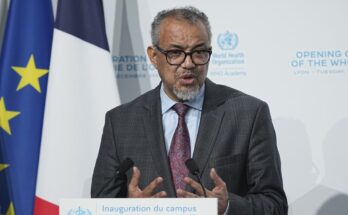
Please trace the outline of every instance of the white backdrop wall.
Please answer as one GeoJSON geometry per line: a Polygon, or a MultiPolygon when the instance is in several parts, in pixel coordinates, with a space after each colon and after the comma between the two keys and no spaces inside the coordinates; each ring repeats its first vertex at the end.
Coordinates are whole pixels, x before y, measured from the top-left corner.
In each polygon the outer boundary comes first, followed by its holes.
{"type": "MultiPolygon", "coordinates": [[[[150,44],[150,23],[157,12],[163,9],[181,6],[193,5],[205,12],[210,19],[213,33],[212,43],[213,53],[208,77],[217,83],[224,84],[243,91],[266,101],[270,106],[277,135],[279,151],[281,155],[284,183],[290,206],[289,214],[303,215],[348,214],[348,176],[346,165],[348,161],[348,19],[347,11],[348,4],[347,0],[291,0],[283,1],[269,0],[265,1],[249,0],[222,0],[218,1],[186,0],[169,1],[157,0],[104,0],[106,25],[110,48],[113,56],[114,67],[122,104],[157,86],[159,79],[157,73],[150,64],[145,54],[146,47],[150,44]]],[[[1,0],[0,9],[0,46],[6,11],[8,4],[1,0]]],[[[54,11],[58,1],[53,0],[54,11]]]]}
{"type": "Polygon", "coordinates": [[[150,23],[157,12],[163,9],[181,6],[193,5],[205,12],[210,19],[213,33],[213,52],[208,77],[217,83],[224,84],[262,99],[269,103],[277,135],[279,149],[281,154],[284,183],[290,206],[289,214],[303,215],[316,214],[348,214],[348,174],[344,171],[348,158],[348,66],[348,18],[347,14],[348,2],[343,0],[318,0],[258,1],[254,0],[214,1],[188,0],[167,1],[159,0],[128,0],[110,1],[104,0],[107,29],[110,46],[112,50],[114,66],[120,92],[121,101],[126,102],[156,86],[159,81],[157,73],[150,65],[145,53],[146,48],[150,43],[150,23]]]}

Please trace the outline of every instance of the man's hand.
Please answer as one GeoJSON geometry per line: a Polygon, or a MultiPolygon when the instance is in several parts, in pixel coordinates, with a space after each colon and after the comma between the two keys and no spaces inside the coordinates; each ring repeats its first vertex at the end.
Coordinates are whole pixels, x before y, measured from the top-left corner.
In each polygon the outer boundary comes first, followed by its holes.
{"type": "MultiPolygon", "coordinates": [[[[215,187],[210,191],[205,188],[207,196],[208,197],[218,198],[218,214],[220,215],[224,214],[227,209],[229,196],[225,182],[219,177],[214,168],[212,168],[210,172],[210,176],[213,181],[215,185],[215,187]]],[[[184,178],[185,182],[193,188],[196,192],[196,193],[187,192],[187,191],[180,189],[177,190],[177,194],[182,197],[191,198],[200,197],[204,197],[204,193],[200,184],[192,179],[187,177],[184,178]]]]}
{"type": "Polygon", "coordinates": [[[167,195],[165,191],[157,192],[159,193],[154,194],[154,190],[163,182],[163,178],[162,177],[158,177],[155,179],[147,186],[142,190],[138,187],[140,176],[140,172],[138,168],[137,167],[133,167],[133,174],[130,182],[128,186],[128,197],[131,198],[146,198],[153,197],[155,198],[166,197],[167,195]]]}

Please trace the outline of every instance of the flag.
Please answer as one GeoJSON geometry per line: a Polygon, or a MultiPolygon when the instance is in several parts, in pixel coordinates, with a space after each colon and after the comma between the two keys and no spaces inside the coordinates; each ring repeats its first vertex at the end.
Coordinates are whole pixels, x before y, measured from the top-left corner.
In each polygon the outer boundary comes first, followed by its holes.
{"type": "Polygon", "coordinates": [[[47,93],[39,167],[35,205],[35,215],[53,215],[58,214],[58,203],[61,198],[73,198],[90,197],[91,179],[100,143],[106,111],[116,106],[119,102],[115,76],[106,36],[102,0],[59,0],[52,47],[50,70],[47,93]]]}
{"type": "Polygon", "coordinates": [[[10,4],[0,60],[0,214],[13,215],[28,215],[33,214],[35,192],[40,146],[47,82],[53,29],[53,13],[51,4],[51,0],[35,0],[27,1],[11,0],[10,4]]]}

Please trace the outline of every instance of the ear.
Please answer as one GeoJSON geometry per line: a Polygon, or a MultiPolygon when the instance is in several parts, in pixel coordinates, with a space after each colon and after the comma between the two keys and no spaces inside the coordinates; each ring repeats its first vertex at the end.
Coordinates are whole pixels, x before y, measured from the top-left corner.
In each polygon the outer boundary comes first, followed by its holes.
{"type": "Polygon", "coordinates": [[[157,67],[157,53],[154,48],[154,46],[149,46],[147,49],[147,53],[149,58],[151,62],[154,66],[156,69],[157,67]]]}

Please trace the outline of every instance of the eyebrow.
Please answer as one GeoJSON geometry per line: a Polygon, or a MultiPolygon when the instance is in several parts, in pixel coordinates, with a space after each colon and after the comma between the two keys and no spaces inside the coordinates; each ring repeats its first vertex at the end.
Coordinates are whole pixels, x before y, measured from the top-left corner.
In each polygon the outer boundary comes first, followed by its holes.
{"type": "MultiPolygon", "coordinates": [[[[197,48],[204,47],[206,47],[208,49],[212,48],[211,47],[207,47],[205,45],[207,44],[203,43],[201,43],[196,45],[190,50],[193,50],[197,48]]],[[[184,47],[180,45],[176,44],[170,44],[169,48],[175,48],[179,49],[184,50],[184,47]]]]}

